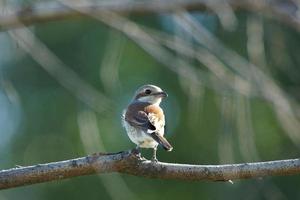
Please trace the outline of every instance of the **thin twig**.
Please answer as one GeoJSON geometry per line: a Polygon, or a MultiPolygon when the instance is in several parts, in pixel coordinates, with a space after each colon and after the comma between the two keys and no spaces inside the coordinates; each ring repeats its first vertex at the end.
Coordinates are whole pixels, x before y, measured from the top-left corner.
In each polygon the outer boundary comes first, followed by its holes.
{"type": "MultiPolygon", "coordinates": [[[[184,9],[190,11],[216,11],[215,7],[211,0],[179,0],[175,1],[171,0],[151,1],[102,1],[98,2],[85,0],[86,1],[76,1],[79,10],[95,14],[97,13],[110,11],[119,14],[131,14],[140,15],[160,13],[171,12],[180,9],[184,9]]],[[[20,10],[12,9],[8,11],[0,13],[0,31],[22,26],[23,24],[28,25],[32,25],[38,23],[77,17],[82,16],[82,13],[64,6],[58,2],[53,1],[49,2],[44,2],[35,4],[24,8],[20,10]],[[14,17],[18,15],[18,20],[14,17]]],[[[291,1],[262,0],[258,1],[244,0],[227,0],[225,5],[233,10],[243,10],[262,13],[267,16],[273,17],[294,28],[300,31],[300,20],[297,14],[298,6],[291,1]]]]}
{"type": "Polygon", "coordinates": [[[55,54],[30,31],[26,26],[21,29],[19,29],[8,31],[11,38],[26,52],[47,72],[55,79],[65,88],[69,91],[80,100],[91,108],[99,113],[103,113],[108,111],[111,107],[111,103],[107,96],[106,96],[81,78],[77,73],[63,63],[55,54]]]}
{"type": "Polygon", "coordinates": [[[152,162],[148,160],[141,160],[135,154],[130,151],[123,151],[125,152],[113,153],[101,153],[95,154],[85,157],[62,161],[36,165],[34,166],[22,167],[5,170],[0,171],[0,189],[4,189],[27,185],[64,179],[78,176],[89,175],[99,173],[107,173],[116,172],[143,177],[165,179],[190,180],[198,181],[202,180],[221,181],[226,181],[240,179],[255,178],[267,176],[280,176],[300,174],[300,159],[283,160],[263,162],[237,164],[215,165],[201,165],[179,164],[159,162],[152,162]]]}

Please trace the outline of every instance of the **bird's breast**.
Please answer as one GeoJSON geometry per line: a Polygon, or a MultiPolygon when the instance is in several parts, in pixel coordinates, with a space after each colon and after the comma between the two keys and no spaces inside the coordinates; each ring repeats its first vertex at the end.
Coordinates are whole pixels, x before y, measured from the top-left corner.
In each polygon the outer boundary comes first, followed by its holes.
{"type": "Polygon", "coordinates": [[[151,114],[151,115],[156,117],[159,120],[163,120],[164,122],[164,115],[163,111],[159,106],[153,105],[149,105],[145,107],[144,106],[144,110],[147,114],[151,114]]]}

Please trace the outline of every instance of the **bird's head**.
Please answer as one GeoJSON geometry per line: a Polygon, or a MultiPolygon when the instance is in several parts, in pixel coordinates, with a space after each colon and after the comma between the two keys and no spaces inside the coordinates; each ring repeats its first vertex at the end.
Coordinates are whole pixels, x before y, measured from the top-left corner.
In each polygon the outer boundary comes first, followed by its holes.
{"type": "Polygon", "coordinates": [[[155,104],[159,105],[162,99],[168,96],[166,92],[165,92],[160,88],[154,85],[151,85],[147,84],[149,85],[144,85],[139,88],[136,92],[134,98],[135,101],[146,102],[151,104],[155,104]]]}

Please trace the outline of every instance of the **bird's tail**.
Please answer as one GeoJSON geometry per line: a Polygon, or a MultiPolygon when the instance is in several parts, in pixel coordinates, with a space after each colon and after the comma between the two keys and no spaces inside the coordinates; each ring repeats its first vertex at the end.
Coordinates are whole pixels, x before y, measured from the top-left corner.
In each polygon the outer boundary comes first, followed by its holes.
{"type": "Polygon", "coordinates": [[[162,146],[165,150],[170,151],[172,151],[173,148],[171,144],[162,136],[157,133],[156,134],[155,132],[151,134],[151,137],[162,146]]]}

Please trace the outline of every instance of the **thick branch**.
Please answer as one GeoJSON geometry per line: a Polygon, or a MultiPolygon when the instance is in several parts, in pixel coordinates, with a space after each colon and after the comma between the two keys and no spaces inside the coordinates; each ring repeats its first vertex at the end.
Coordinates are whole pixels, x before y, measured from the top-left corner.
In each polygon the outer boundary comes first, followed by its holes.
{"type": "Polygon", "coordinates": [[[116,172],[143,177],[165,179],[192,180],[202,180],[223,181],[239,179],[254,178],[266,176],[279,176],[300,174],[300,159],[295,159],[275,161],[237,164],[217,165],[200,165],[178,164],[158,162],[156,163],[146,160],[141,160],[134,154],[128,151],[112,154],[106,154],[100,153],[85,157],[75,159],[32,166],[9,169],[0,171],[0,189],[4,189],[44,182],[69,178],[72,177],[87,175],[99,173],[105,173],[116,172]]]}
{"type": "MultiPolygon", "coordinates": [[[[221,2],[216,2],[209,0],[179,0],[175,1],[171,0],[149,1],[102,1],[89,3],[89,1],[83,1],[79,4],[71,3],[77,8],[74,10],[63,5],[63,0],[62,3],[56,2],[39,3],[22,9],[18,11],[12,10],[0,13],[0,30],[5,30],[16,27],[19,27],[23,25],[32,25],[38,23],[70,18],[82,16],[81,12],[75,10],[81,10],[85,13],[89,13],[93,14],[100,13],[104,11],[111,11],[120,14],[138,14],[143,15],[148,14],[170,12],[183,9],[191,11],[195,10],[200,11],[214,10],[214,7],[222,5],[221,2]]],[[[258,1],[246,0],[229,0],[224,1],[232,10],[246,10],[254,12],[259,12],[273,16],[287,24],[299,30],[300,30],[300,20],[297,14],[298,8],[296,4],[292,1],[278,0],[262,0],[258,1]]],[[[6,10],[2,7],[2,11],[6,10]]]]}

